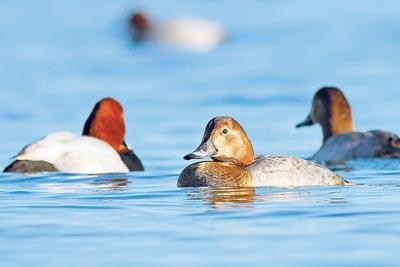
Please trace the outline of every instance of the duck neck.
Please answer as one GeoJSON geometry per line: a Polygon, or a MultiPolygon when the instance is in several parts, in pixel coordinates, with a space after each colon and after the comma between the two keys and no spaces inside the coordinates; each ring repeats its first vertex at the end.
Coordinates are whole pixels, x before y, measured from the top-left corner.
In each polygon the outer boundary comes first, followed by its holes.
{"type": "Polygon", "coordinates": [[[323,133],[323,142],[325,143],[330,137],[343,134],[343,133],[352,132],[354,128],[353,125],[352,113],[350,105],[343,93],[337,88],[330,87],[326,87],[319,90],[316,94],[314,98],[312,112],[311,117],[313,122],[317,122],[321,125],[323,133]]]}
{"type": "Polygon", "coordinates": [[[323,143],[325,144],[326,142],[330,137],[340,135],[345,133],[354,131],[354,128],[351,113],[349,114],[344,114],[336,117],[336,119],[331,119],[326,123],[322,125],[323,137],[323,143]]]}
{"type": "Polygon", "coordinates": [[[251,142],[243,129],[241,141],[243,143],[238,146],[238,150],[236,151],[234,159],[235,159],[234,163],[237,165],[242,166],[247,166],[255,162],[255,157],[253,147],[251,142]]]}
{"type": "Polygon", "coordinates": [[[124,142],[125,132],[125,125],[124,121],[123,114],[114,114],[105,109],[100,111],[95,107],[86,122],[82,134],[94,137],[104,141],[112,146],[116,151],[120,153],[124,153],[129,151],[124,142]]]}
{"type": "Polygon", "coordinates": [[[210,177],[207,174],[208,180],[209,178],[208,184],[214,186],[252,186],[252,177],[249,171],[242,167],[237,165],[230,162],[204,162],[199,164],[200,168],[199,173],[213,173],[210,177]]]}

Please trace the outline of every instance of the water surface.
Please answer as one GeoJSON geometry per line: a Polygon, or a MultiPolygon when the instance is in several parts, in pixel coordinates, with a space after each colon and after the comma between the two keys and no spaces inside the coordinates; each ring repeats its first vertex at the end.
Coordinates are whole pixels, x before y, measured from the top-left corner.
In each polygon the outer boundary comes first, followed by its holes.
{"type": "Polygon", "coordinates": [[[356,128],[360,130],[379,129],[400,132],[398,121],[400,42],[400,22],[398,1],[336,1],[332,3],[317,1],[164,1],[48,1],[3,0],[0,4],[0,86],[2,94],[0,101],[0,166],[4,168],[23,145],[53,131],[66,130],[79,133],[95,102],[106,96],[113,96],[124,104],[127,123],[127,141],[141,158],[146,168],[144,173],[98,176],[51,174],[24,176],[13,174],[0,174],[0,254],[3,266],[244,266],[398,266],[400,238],[400,160],[357,160],[335,168],[339,174],[358,184],[350,187],[301,188],[213,189],[180,189],[175,186],[178,175],[187,164],[181,157],[197,148],[207,120],[217,115],[231,115],[238,119],[247,131],[258,154],[286,154],[308,157],[320,146],[322,137],[318,126],[297,131],[293,126],[308,114],[313,93],[323,85],[336,85],[344,90],[353,107],[356,128]],[[200,54],[154,44],[132,44],[124,29],[126,19],[133,8],[145,9],[162,20],[181,15],[195,15],[218,21],[226,26],[231,36],[226,43],[212,53],[200,54]]]}

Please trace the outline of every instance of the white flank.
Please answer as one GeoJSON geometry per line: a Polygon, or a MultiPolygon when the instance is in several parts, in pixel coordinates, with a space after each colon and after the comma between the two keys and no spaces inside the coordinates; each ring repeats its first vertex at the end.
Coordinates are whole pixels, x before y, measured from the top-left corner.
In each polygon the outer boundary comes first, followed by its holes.
{"type": "Polygon", "coordinates": [[[249,166],[246,170],[250,171],[253,177],[253,186],[277,186],[288,187],[326,185],[334,185],[349,184],[342,178],[324,166],[300,158],[288,156],[270,156],[257,159],[256,162],[249,166]]]}
{"type": "Polygon", "coordinates": [[[215,23],[196,18],[181,18],[173,21],[155,26],[153,30],[153,37],[160,41],[183,47],[192,50],[200,52],[205,52],[211,50],[220,44],[226,38],[226,33],[221,26],[215,23]]]}
{"type": "Polygon", "coordinates": [[[122,161],[118,153],[108,144],[99,139],[87,136],[78,136],[72,133],[64,132],[58,132],[47,135],[47,136],[24,147],[22,151],[15,158],[19,160],[44,161],[53,164],[58,171],[69,173],[81,173],[94,174],[107,173],[130,172],[122,161]]]}

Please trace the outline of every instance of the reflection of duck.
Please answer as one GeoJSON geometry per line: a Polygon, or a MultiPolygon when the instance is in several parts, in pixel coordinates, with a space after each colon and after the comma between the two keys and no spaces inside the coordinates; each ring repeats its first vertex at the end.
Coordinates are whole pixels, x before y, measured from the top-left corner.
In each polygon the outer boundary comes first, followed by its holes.
{"type": "MultiPolygon", "coordinates": [[[[93,192],[116,191],[123,191],[127,189],[129,182],[128,178],[124,177],[113,177],[115,178],[101,176],[92,181],[90,176],[83,175],[82,177],[78,177],[74,174],[73,178],[78,180],[73,183],[40,183],[37,185],[39,189],[47,192],[58,193],[66,193],[82,191],[83,190],[93,192]]],[[[98,196],[92,196],[95,198],[98,196]]]]}
{"type": "MultiPolygon", "coordinates": [[[[213,208],[223,209],[238,208],[253,208],[255,203],[269,202],[267,203],[276,202],[291,202],[295,203],[304,202],[308,203],[311,202],[320,201],[320,199],[315,199],[306,191],[293,191],[285,189],[284,191],[277,191],[274,189],[269,188],[257,189],[253,187],[216,187],[218,188],[209,187],[207,188],[198,188],[194,189],[188,193],[189,199],[201,200],[206,202],[207,204],[211,204],[213,208]]],[[[325,200],[331,203],[346,203],[345,198],[335,197],[329,195],[329,199],[325,200]]]]}
{"type": "Polygon", "coordinates": [[[400,157],[400,138],[393,133],[376,130],[363,133],[361,132],[354,132],[352,114],[351,108],[345,96],[338,88],[330,87],[326,87],[319,90],[315,95],[313,100],[311,112],[305,120],[296,126],[298,128],[306,126],[310,126],[318,122],[321,125],[323,133],[323,144],[319,151],[312,158],[317,161],[343,161],[356,158],[379,157],[400,157]]]}
{"type": "Polygon", "coordinates": [[[211,188],[209,192],[210,194],[209,200],[210,202],[215,204],[220,203],[253,203],[254,201],[255,192],[255,188],[251,187],[242,187],[240,188],[211,188]]]}
{"type": "Polygon", "coordinates": [[[49,171],[59,171],[69,173],[88,173],[93,174],[98,173],[127,172],[130,170],[143,170],[143,167],[138,157],[126,145],[124,141],[125,133],[125,125],[122,105],[117,101],[111,98],[105,98],[96,104],[93,110],[85,124],[83,132],[83,136],[78,136],[72,133],[66,132],[59,132],[50,134],[41,139],[26,146],[18,154],[15,161],[5,168],[4,172],[14,172],[29,173],[49,171]]]}
{"type": "Polygon", "coordinates": [[[112,178],[104,177],[94,180],[96,181],[91,184],[95,186],[95,188],[100,188],[105,190],[114,191],[122,191],[127,189],[129,182],[128,178],[124,177],[112,178]]]}
{"type": "Polygon", "coordinates": [[[154,40],[196,51],[207,51],[211,50],[220,44],[226,38],[226,33],[218,24],[206,21],[202,19],[189,17],[176,19],[165,23],[155,23],[145,14],[137,11],[131,18],[129,24],[129,28],[133,36],[136,41],[154,40]]]}
{"type": "Polygon", "coordinates": [[[196,189],[188,193],[188,197],[191,199],[201,200],[212,205],[213,208],[251,208],[252,206],[251,204],[254,202],[255,188],[251,187],[221,187],[219,188],[204,188],[196,189]]]}
{"type": "Polygon", "coordinates": [[[199,162],[190,165],[183,170],[178,179],[178,186],[183,187],[216,186],[242,186],[246,187],[257,186],[302,186],[325,185],[345,185],[349,183],[325,167],[296,157],[280,156],[272,156],[255,158],[252,145],[244,130],[238,122],[230,117],[216,117],[207,124],[201,144],[194,152],[185,156],[184,159],[197,159],[209,156],[214,160],[212,161],[199,162]]]}

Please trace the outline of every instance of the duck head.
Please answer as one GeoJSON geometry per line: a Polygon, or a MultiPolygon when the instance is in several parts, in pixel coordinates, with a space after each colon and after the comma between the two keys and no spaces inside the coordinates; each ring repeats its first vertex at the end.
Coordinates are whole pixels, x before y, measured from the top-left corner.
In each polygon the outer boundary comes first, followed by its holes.
{"type": "Polygon", "coordinates": [[[146,14],[141,12],[137,12],[132,15],[132,16],[129,22],[129,27],[136,41],[141,41],[147,38],[151,27],[151,23],[150,20],[146,14]]]}
{"type": "Polygon", "coordinates": [[[209,156],[215,161],[222,162],[229,162],[241,166],[249,165],[254,162],[254,153],[252,145],[246,133],[239,123],[234,118],[223,116],[225,117],[216,117],[209,121],[205,129],[202,141],[198,148],[193,152],[185,156],[184,159],[188,160],[193,159],[200,159],[209,156]]]}
{"type": "Polygon", "coordinates": [[[297,128],[314,125],[316,123],[321,125],[323,133],[323,142],[325,143],[331,136],[338,135],[343,133],[350,132],[354,130],[351,108],[346,98],[340,89],[333,87],[323,87],[314,96],[311,112],[304,121],[296,125],[297,128]]]}
{"type": "Polygon", "coordinates": [[[122,105],[115,99],[108,97],[99,101],[94,107],[86,122],[85,123],[82,135],[88,135],[99,139],[109,144],[116,150],[127,167],[130,171],[145,170],[139,158],[135,155],[133,151],[128,148],[124,140],[125,136],[125,128],[124,113],[122,105]]]}
{"type": "Polygon", "coordinates": [[[101,100],[95,105],[84,126],[83,135],[91,136],[102,140],[106,142],[112,146],[117,152],[126,152],[128,149],[124,143],[125,131],[124,113],[122,105],[116,100],[112,98],[108,97],[101,100]]]}

